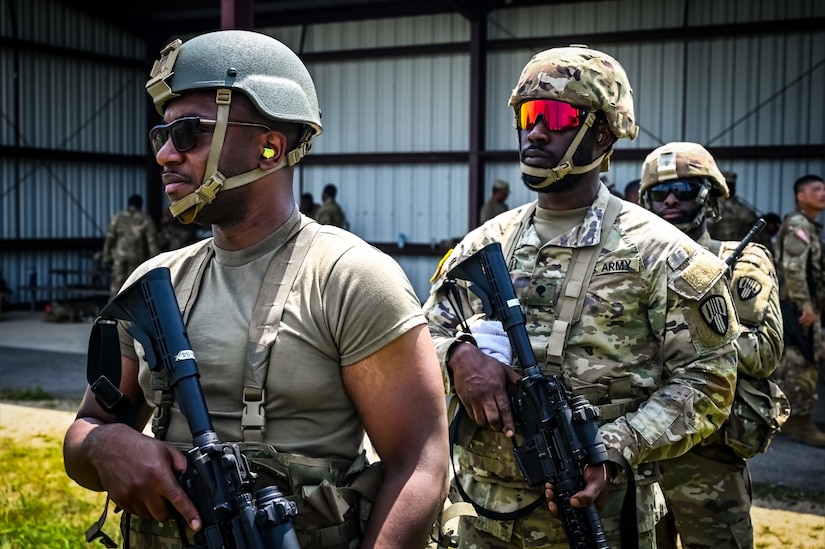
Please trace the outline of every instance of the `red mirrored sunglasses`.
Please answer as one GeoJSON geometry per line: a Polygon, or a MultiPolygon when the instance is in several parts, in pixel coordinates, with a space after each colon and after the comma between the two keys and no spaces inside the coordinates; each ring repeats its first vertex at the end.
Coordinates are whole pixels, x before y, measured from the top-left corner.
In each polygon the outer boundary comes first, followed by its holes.
{"type": "Polygon", "coordinates": [[[539,117],[543,118],[545,125],[549,131],[556,131],[568,129],[580,126],[583,122],[587,112],[564,102],[545,99],[538,99],[521,103],[516,109],[516,129],[521,130],[532,130],[539,117]]]}

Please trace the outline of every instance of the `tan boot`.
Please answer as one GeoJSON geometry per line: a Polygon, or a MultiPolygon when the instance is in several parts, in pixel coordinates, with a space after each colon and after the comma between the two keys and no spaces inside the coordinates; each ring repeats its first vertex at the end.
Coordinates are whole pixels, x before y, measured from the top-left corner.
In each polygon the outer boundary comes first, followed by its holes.
{"type": "Polygon", "coordinates": [[[781,428],[781,433],[798,442],[814,447],[821,448],[825,448],[825,433],[822,433],[814,424],[810,415],[806,415],[798,416],[793,414],[781,428]]]}

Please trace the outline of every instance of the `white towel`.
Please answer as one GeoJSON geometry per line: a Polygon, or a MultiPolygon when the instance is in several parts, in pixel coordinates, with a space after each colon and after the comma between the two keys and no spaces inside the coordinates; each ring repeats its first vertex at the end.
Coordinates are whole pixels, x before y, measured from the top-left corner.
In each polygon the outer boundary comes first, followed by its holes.
{"type": "Polygon", "coordinates": [[[470,330],[476,341],[478,348],[487,355],[507,365],[512,365],[512,351],[509,339],[500,321],[490,320],[480,317],[475,317],[475,320],[471,319],[470,330]]]}

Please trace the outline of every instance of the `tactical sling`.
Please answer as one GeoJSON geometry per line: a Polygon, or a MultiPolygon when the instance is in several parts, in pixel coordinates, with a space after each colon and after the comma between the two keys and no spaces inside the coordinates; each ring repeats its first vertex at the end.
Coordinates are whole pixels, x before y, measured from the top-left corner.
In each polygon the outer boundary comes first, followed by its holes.
{"type": "MultiPolygon", "coordinates": [[[[346,547],[349,540],[357,539],[366,524],[374,498],[382,482],[381,465],[367,463],[364,452],[353,462],[313,458],[279,452],[270,445],[262,442],[266,427],[265,408],[265,387],[271,348],[277,337],[285,304],[313,240],[320,229],[320,225],[302,216],[282,247],[275,252],[268,267],[252,313],[247,339],[243,396],[244,408],[241,420],[243,441],[238,444],[259,474],[259,485],[273,484],[284,490],[288,498],[297,504],[300,517],[295,518],[296,525],[313,525],[315,519],[330,526],[304,530],[297,533],[302,546],[324,548],[346,547]]],[[[215,253],[211,238],[193,249],[192,266],[178,275],[182,277],[175,285],[176,299],[183,304],[182,316],[185,324],[197,299],[203,277],[215,253]]],[[[115,389],[120,380],[120,353],[116,325],[102,325],[101,334],[93,338],[96,348],[94,352],[95,359],[105,357],[108,368],[101,359],[93,372],[90,363],[88,377],[105,370],[115,389]]],[[[156,408],[151,429],[157,439],[166,440],[174,397],[164,375],[152,371],[151,380],[156,408]]],[[[129,401],[110,391],[101,393],[116,406],[108,410],[119,413],[118,418],[130,419],[133,412],[129,401]]],[[[103,515],[87,532],[87,536],[101,537],[104,544],[112,541],[101,530],[108,507],[108,499],[103,515]]],[[[130,517],[125,513],[120,526],[127,541],[130,517]]],[[[183,452],[189,448],[178,445],[183,452]]],[[[90,339],[90,361],[92,353],[90,339]]]]}

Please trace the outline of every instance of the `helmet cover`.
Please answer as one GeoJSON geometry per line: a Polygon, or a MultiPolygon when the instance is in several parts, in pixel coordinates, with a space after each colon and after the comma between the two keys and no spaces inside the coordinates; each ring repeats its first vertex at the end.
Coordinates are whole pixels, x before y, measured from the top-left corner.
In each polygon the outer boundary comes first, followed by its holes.
{"type": "Polygon", "coordinates": [[[646,158],[643,165],[639,192],[641,196],[652,187],[669,180],[689,178],[701,178],[708,181],[711,185],[711,196],[728,198],[729,194],[728,188],[724,177],[710,153],[700,144],[688,142],[673,142],[656,148],[646,158]]]}
{"type": "Polygon", "coordinates": [[[537,99],[550,99],[564,102],[589,111],[600,110],[605,114],[612,133],[618,138],[634,139],[638,131],[635,121],[632,92],[627,76],[622,66],[612,57],[602,52],[581,46],[569,46],[549,49],[534,55],[524,68],[509,100],[509,105],[514,108],[526,101],[537,99]]]}

